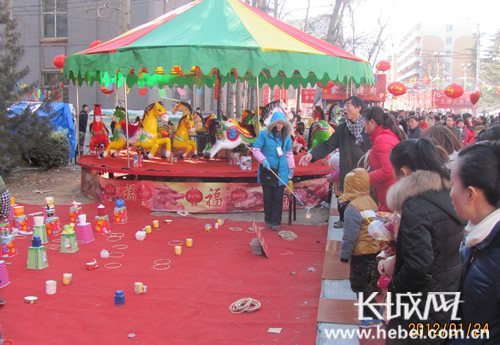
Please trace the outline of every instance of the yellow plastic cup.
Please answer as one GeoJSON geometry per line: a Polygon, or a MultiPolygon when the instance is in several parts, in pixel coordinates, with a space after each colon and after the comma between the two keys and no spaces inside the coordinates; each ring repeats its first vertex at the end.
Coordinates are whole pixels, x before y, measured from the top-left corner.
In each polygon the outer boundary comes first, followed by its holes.
{"type": "Polygon", "coordinates": [[[174,249],[176,255],[180,256],[182,252],[182,247],[180,246],[175,246],[174,249]]]}
{"type": "Polygon", "coordinates": [[[186,246],[188,247],[192,247],[193,245],[193,239],[189,238],[187,238],[186,241],[186,246]]]}
{"type": "Polygon", "coordinates": [[[152,229],[150,225],[146,225],[145,228],[146,233],[151,233],[152,229]]]}
{"type": "Polygon", "coordinates": [[[159,226],[159,221],[157,220],[153,220],[153,226],[154,228],[158,228],[159,226]]]}

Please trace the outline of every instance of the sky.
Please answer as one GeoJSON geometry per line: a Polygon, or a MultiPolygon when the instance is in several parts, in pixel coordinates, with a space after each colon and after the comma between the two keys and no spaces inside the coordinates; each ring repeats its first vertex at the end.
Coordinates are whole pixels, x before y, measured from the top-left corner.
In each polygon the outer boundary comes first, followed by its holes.
{"type": "MultiPolygon", "coordinates": [[[[467,20],[480,23],[480,31],[486,35],[481,38],[483,47],[490,44],[490,38],[500,27],[498,16],[500,12],[500,0],[476,0],[472,1],[458,0],[364,0],[355,10],[356,29],[365,32],[369,32],[370,28],[376,26],[376,20],[383,10],[383,17],[392,14],[388,32],[396,42],[400,34],[406,34],[415,23],[422,22],[440,21],[444,23],[454,21],[467,20]]],[[[305,18],[307,0],[285,0],[284,13],[290,13],[285,19],[292,18],[305,18]]],[[[311,0],[310,17],[321,14],[328,14],[332,12],[334,0],[311,0]]]]}

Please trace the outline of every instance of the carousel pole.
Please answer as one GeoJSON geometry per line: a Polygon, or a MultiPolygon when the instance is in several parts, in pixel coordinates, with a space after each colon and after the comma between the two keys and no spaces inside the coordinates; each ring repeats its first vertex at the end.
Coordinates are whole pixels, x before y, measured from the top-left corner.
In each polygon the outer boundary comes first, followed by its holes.
{"type": "Polygon", "coordinates": [[[257,104],[256,111],[257,117],[256,134],[258,135],[260,131],[260,96],[259,79],[259,75],[257,75],[256,78],[256,96],[257,104]]]}
{"type": "Polygon", "coordinates": [[[218,94],[217,101],[217,121],[219,121],[220,122],[222,120],[220,99],[221,97],[221,83],[220,72],[218,68],[217,70],[217,81],[216,85],[217,89],[217,96],[218,94]]]}
{"type": "Polygon", "coordinates": [[[80,143],[79,124],[79,93],[78,80],[77,78],[76,85],[76,108],[77,106],[76,113],[76,131],[75,135],[76,139],[76,147],[75,158],[75,162],[76,164],[76,159],[80,157],[80,143]]]}
{"type": "Polygon", "coordinates": [[[127,160],[127,167],[130,168],[130,158],[129,147],[129,143],[128,136],[129,138],[128,123],[129,123],[128,118],[128,113],[127,96],[127,92],[126,79],[124,75],[124,89],[123,87],[124,93],[125,112],[126,130],[126,140],[127,160]]]}

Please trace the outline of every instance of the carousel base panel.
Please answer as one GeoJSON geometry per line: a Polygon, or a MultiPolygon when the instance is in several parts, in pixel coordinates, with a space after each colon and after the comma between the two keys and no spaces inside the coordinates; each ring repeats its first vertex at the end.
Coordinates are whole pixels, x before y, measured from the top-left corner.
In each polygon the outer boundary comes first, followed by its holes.
{"type": "MultiPolygon", "coordinates": [[[[250,170],[241,170],[239,165],[230,165],[227,159],[216,159],[206,160],[202,158],[179,160],[175,163],[156,157],[151,160],[143,160],[143,167],[131,167],[125,153],[119,156],[102,159],[95,156],[81,156],[77,163],[82,167],[81,188],[82,192],[92,199],[98,202],[120,199],[138,201],[150,210],[157,211],[200,213],[226,213],[263,211],[262,187],[257,181],[258,162],[254,158],[250,170]]],[[[295,194],[305,205],[300,207],[318,206],[329,197],[329,185],[325,177],[333,169],[319,161],[306,167],[297,165],[301,155],[297,155],[293,181],[295,194]]],[[[284,210],[288,209],[290,195],[285,188],[285,195],[283,200],[284,210]]]]}

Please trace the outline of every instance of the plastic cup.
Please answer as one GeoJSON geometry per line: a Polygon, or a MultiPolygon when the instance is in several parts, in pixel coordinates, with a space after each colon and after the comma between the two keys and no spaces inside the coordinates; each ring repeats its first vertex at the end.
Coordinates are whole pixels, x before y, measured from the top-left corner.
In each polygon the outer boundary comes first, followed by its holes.
{"type": "Polygon", "coordinates": [[[145,228],[146,233],[151,233],[152,229],[150,225],[146,225],[145,228]]]}
{"type": "Polygon", "coordinates": [[[154,228],[158,228],[159,226],[159,220],[153,220],[153,226],[154,228]]]}
{"type": "Polygon", "coordinates": [[[186,246],[188,247],[192,247],[193,245],[193,239],[189,238],[187,238],[186,241],[186,246]]]}
{"type": "Polygon", "coordinates": [[[34,219],[34,226],[40,226],[44,225],[44,217],[42,216],[35,216],[34,219]]]}
{"type": "Polygon", "coordinates": [[[180,256],[182,252],[182,247],[180,246],[175,246],[174,249],[176,255],[180,256]]]}
{"type": "Polygon", "coordinates": [[[78,216],[79,222],[79,224],[85,224],[86,222],[86,214],[82,214],[78,216]]]}
{"type": "Polygon", "coordinates": [[[54,280],[47,280],[46,283],[46,290],[45,288],[46,294],[51,295],[55,294],[57,289],[57,282],[54,280]]]}
{"type": "Polygon", "coordinates": [[[63,276],[63,285],[69,285],[71,283],[72,279],[72,273],[64,273],[63,276]]]}

